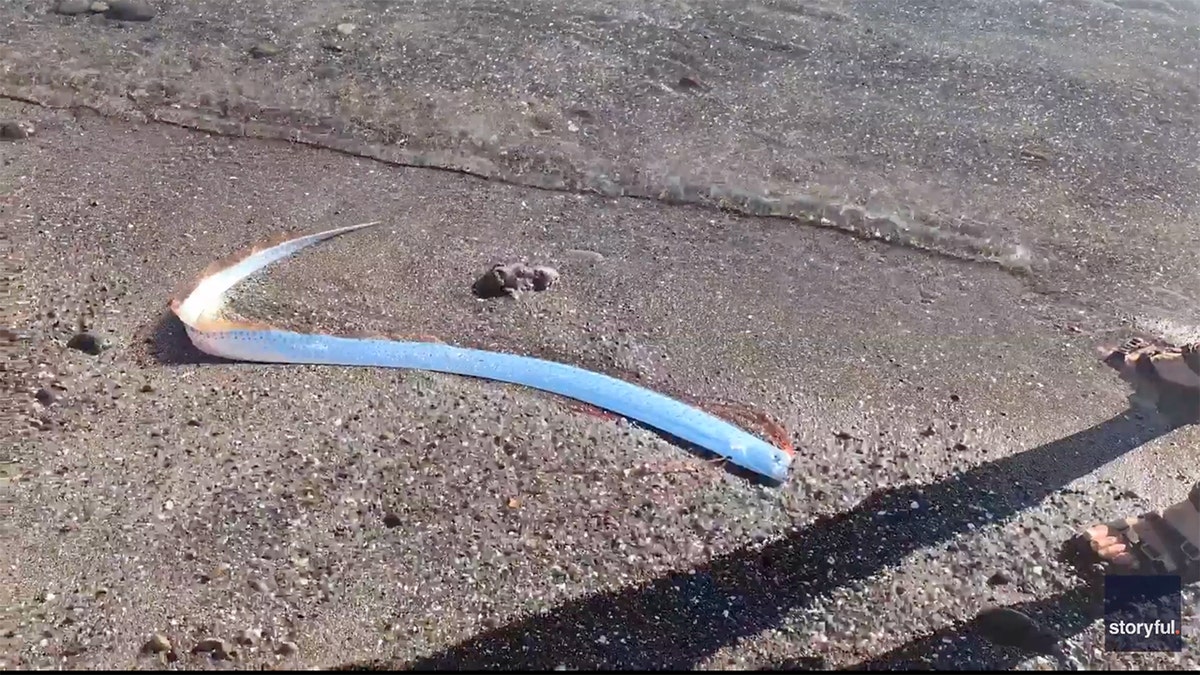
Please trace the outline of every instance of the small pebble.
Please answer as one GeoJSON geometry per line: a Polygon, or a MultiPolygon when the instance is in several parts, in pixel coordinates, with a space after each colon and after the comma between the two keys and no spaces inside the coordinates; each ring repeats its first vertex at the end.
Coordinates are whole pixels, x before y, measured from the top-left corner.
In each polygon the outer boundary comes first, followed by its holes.
{"type": "Polygon", "coordinates": [[[493,298],[507,295],[512,296],[519,292],[530,291],[540,292],[550,289],[558,280],[560,275],[554,268],[543,266],[530,266],[519,262],[509,264],[496,264],[473,283],[472,291],[480,298],[493,298]]]}
{"type": "Polygon", "coordinates": [[[994,586],[1005,585],[1011,583],[1011,578],[1003,572],[996,572],[988,578],[986,583],[990,586],[994,586]]]}
{"type": "Polygon", "coordinates": [[[296,655],[299,650],[295,642],[288,641],[281,641],[276,650],[277,654],[284,657],[296,655]]]}
{"type": "Polygon", "coordinates": [[[76,15],[85,13],[89,11],[91,0],[60,0],[55,8],[55,12],[62,15],[76,15]]]}
{"type": "Polygon", "coordinates": [[[218,638],[206,638],[197,643],[192,650],[193,653],[209,653],[213,658],[222,659],[227,659],[230,655],[230,651],[225,641],[218,638]]]}
{"type": "Polygon", "coordinates": [[[89,7],[90,11],[94,13],[103,13],[108,11],[110,7],[107,2],[97,0],[91,3],[89,7]]]}
{"type": "Polygon", "coordinates": [[[80,351],[95,356],[100,354],[109,347],[105,340],[89,332],[82,332],[74,335],[67,343],[68,348],[80,351]]]}
{"type": "Polygon", "coordinates": [[[39,388],[35,394],[35,399],[44,406],[48,406],[54,403],[56,399],[55,393],[46,388],[39,388]]]}
{"type": "Polygon", "coordinates": [[[280,53],[280,48],[272,43],[268,42],[263,42],[256,45],[249,50],[252,57],[259,58],[265,58],[274,56],[280,53]]]}
{"type": "Polygon", "coordinates": [[[244,646],[254,646],[261,637],[262,631],[258,629],[246,629],[241,632],[237,638],[238,643],[244,646]]]}
{"type": "Polygon", "coordinates": [[[975,623],[982,637],[995,644],[1019,648],[1027,651],[1045,654],[1052,653],[1058,640],[1057,636],[1020,611],[1007,607],[994,607],[980,614],[975,623]]]}
{"type": "Polygon", "coordinates": [[[149,21],[154,18],[155,12],[149,5],[139,0],[112,0],[109,4],[104,16],[110,19],[121,21],[142,22],[149,21]]]}
{"type": "Polygon", "coordinates": [[[33,126],[15,121],[5,121],[0,123],[0,140],[13,141],[26,139],[33,135],[34,131],[33,126]]]}
{"type": "Polygon", "coordinates": [[[337,32],[344,36],[348,36],[354,33],[357,28],[356,24],[350,23],[341,23],[336,28],[337,32]]]}
{"type": "Polygon", "coordinates": [[[402,524],[401,518],[393,512],[388,512],[383,519],[383,524],[389,528],[393,528],[402,524]]]}
{"type": "Polygon", "coordinates": [[[144,653],[160,653],[170,651],[172,646],[168,638],[160,633],[155,633],[147,640],[142,649],[144,653]]]}

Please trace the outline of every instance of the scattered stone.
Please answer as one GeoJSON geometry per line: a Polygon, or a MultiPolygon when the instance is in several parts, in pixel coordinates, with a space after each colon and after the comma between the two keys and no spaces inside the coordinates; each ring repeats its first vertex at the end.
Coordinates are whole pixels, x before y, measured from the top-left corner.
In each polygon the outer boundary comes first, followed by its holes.
{"type": "Polygon", "coordinates": [[[25,123],[14,121],[5,121],[0,123],[0,140],[13,141],[26,139],[33,135],[35,129],[30,125],[25,123]]]}
{"type": "Polygon", "coordinates": [[[395,528],[402,524],[401,518],[393,512],[388,512],[383,519],[383,524],[389,528],[395,528]]]}
{"type": "Polygon", "coordinates": [[[139,0],[111,0],[105,13],[106,18],[120,21],[141,22],[149,21],[154,18],[155,12],[149,5],[139,0]]]}
{"type": "Polygon", "coordinates": [[[150,393],[154,391],[153,386],[147,383],[142,385],[139,392],[146,393],[150,393]]]}
{"type": "Polygon", "coordinates": [[[201,422],[196,418],[191,418],[186,421],[187,426],[197,427],[201,426],[201,422]]]}
{"type": "Polygon", "coordinates": [[[554,120],[547,115],[539,113],[534,115],[530,119],[530,124],[536,131],[544,132],[553,130],[554,126],[554,120]]]}
{"type": "Polygon", "coordinates": [[[93,13],[104,13],[108,11],[110,7],[109,3],[102,1],[98,0],[90,3],[89,9],[93,13]]]}
{"type": "Polygon", "coordinates": [[[80,332],[71,337],[67,344],[68,348],[77,350],[95,356],[99,356],[109,346],[105,340],[89,332],[80,332]]]}
{"type": "Polygon", "coordinates": [[[595,120],[595,115],[588,109],[582,106],[571,106],[567,111],[567,115],[586,122],[591,122],[595,120]]]}
{"type": "Polygon", "coordinates": [[[936,429],[932,423],[927,426],[927,428],[920,432],[921,436],[926,438],[934,436],[936,433],[936,429]]]}
{"type": "Polygon", "coordinates": [[[342,23],[337,25],[336,29],[338,33],[344,36],[350,36],[356,31],[357,27],[354,23],[342,23]]]}
{"type": "Polygon", "coordinates": [[[560,275],[554,268],[543,266],[529,266],[522,263],[511,263],[509,264],[496,264],[473,284],[473,291],[480,298],[492,298],[507,295],[512,296],[519,292],[530,291],[540,292],[548,289],[556,283],[560,275]]]}
{"type": "Polygon", "coordinates": [[[281,641],[277,647],[276,652],[278,655],[286,657],[296,655],[299,650],[298,645],[291,641],[281,641]]]}
{"type": "Polygon", "coordinates": [[[1032,146],[1021,149],[1019,155],[1021,159],[1027,162],[1045,162],[1049,161],[1050,154],[1048,150],[1044,148],[1036,146],[1032,146]]]}
{"type": "Polygon", "coordinates": [[[46,388],[39,388],[34,395],[35,399],[44,406],[48,406],[54,403],[57,397],[53,392],[46,388]]]}
{"type": "Polygon", "coordinates": [[[262,631],[258,629],[245,629],[240,633],[236,639],[237,643],[243,646],[249,647],[255,645],[261,637],[262,631]]]}
{"type": "Polygon", "coordinates": [[[248,583],[249,587],[256,592],[265,593],[270,590],[268,585],[262,579],[251,579],[248,583]]]}
{"type": "Polygon", "coordinates": [[[206,638],[197,643],[191,653],[208,653],[212,658],[224,660],[230,658],[230,648],[224,640],[217,638],[206,638]]]}
{"type": "Polygon", "coordinates": [[[227,563],[221,563],[208,573],[200,573],[198,576],[198,581],[203,584],[209,583],[215,579],[219,579],[228,575],[231,569],[227,563]]]}
{"type": "Polygon", "coordinates": [[[145,643],[142,648],[142,652],[148,654],[156,654],[170,651],[172,647],[171,643],[167,637],[158,633],[154,633],[145,643]]]}
{"type": "Polygon", "coordinates": [[[268,42],[263,42],[251,47],[249,54],[255,58],[266,58],[278,55],[281,51],[279,47],[272,43],[268,42]]]}
{"type": "Polygon", "coordinates": [[[1008,585],[1012,581],[1010,577],[1003,572],[996,572],[988,578],[986,583],[990,586],[1008,585]]]}
{"type": "Polygon", "coordinates": [[[71,16],[85,13],[89,11],[91,0],[60,0],[57,4],[54,11],[59,14],[64,15],[71,16]]]}
{"type": "Polygon", "coordinates": [[[1031,618],[1020,611],[1007,607],[994,607],[980,614],[974,622],[981,636],[997,645],[1013,647],[1027,651],[1045,654],[1053,654],[1059,638],[1031,618]]]}

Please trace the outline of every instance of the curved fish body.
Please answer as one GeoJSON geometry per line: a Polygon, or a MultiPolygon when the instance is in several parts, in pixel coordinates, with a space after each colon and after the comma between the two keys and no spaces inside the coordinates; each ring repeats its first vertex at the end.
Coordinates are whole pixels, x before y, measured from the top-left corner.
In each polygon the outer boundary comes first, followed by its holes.
{"type": "Polygon", "coordinates": [[[189,291],[171,301],[171,309],[182,321],[193,344],[203,352],[231,360],[256,362],[415,369],[467,376],[521,385],[580,401],[642,423],[714,453],[740,467],[779,483],[786,479],[793,454],[776,447],[754,435],[700,409],[620,379],[565,364],[528,357],[432,343],[344,337],[282,330],[266,325],[228,321],[220,316],[226,292],[247,276],[312,244],[378,223],[367,223],[290,239],[251,250],[222,265],[211,267],[189,291]]]}

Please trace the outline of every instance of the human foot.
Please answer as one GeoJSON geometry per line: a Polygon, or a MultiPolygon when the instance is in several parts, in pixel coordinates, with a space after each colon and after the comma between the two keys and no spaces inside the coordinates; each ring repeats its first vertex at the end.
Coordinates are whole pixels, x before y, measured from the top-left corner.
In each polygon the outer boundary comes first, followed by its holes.
{"type": "Polygon", "coordinates": [[[1184,584],[1200,581],[1200,482],[1196,482],[1187,498],[1168,507],[1160,512],[1150,512],[1138,517],[1093,525],[1070,541],[1075,563],[1094,570],[1098,566],[1106,572],[1120,574],[1169,574],[1182,576],[1184,584]]]}
{"type": "Polygon", "coordinates": [[[1105,363],[1116,370],[1123,380],[1134,386],[1133,399],[1135,403],[1147,404],[1178,423],[1200,423],[1200,342],[1178,347],[1134,337],[1119,346],[1100,349],[1105,363]]]}

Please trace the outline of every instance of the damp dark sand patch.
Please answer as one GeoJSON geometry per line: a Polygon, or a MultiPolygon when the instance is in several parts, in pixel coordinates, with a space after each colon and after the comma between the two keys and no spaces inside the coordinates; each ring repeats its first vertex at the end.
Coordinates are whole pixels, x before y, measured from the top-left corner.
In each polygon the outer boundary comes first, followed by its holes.
{"type": "Polygon", "coordinates": [[[513,168],[506,160],[510,150],[498,145],[478,144],[467,154],[454,150],[414,151],[362,141],[346,133],[346,125],[331,119],[308,125],[295,121],[307,117],[306,113],[257,108],[257,103],[241,102],[238,119],[178,107],[156,110],[126,107],[125,101],[98,100],[67,91],[42,88],[15,87],[0,95],[13,100],[62,109],[80,109],[101,114],[143,119],[227,136],[286,141],[337,151],[400,166],[439,169],[554,191],[569,191],[706,206],[735,214],[786,219],[805,226],[835,228],[862,239],[883,241],[965,260],[994,263],[1009,271],[1026,276],[1042,263],[1027,246],[994,240],[981,225],[964,226],[961,220],[921,214],[905,217],[891,212],[824,198],[760,193],[734,185],[690,181],[673,174],[656,177],[640,170],[621,170],[613,167],[581,169],[567,161],[537,153],[534,160],[513,168]],[[265,122],[263,118],[283,120],[279,123],[265,122]],[[635,175],[634,183],[623,176],[635,175]]]}

